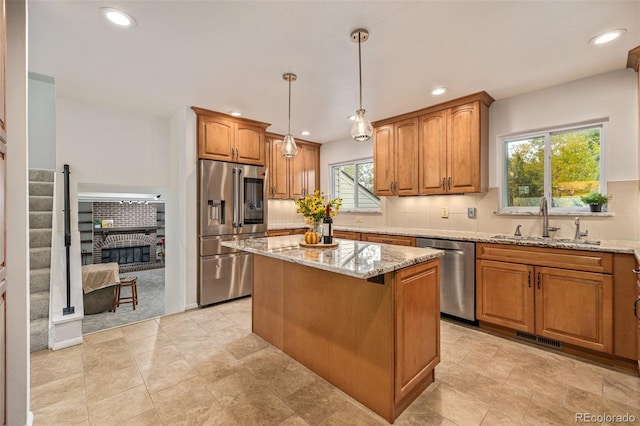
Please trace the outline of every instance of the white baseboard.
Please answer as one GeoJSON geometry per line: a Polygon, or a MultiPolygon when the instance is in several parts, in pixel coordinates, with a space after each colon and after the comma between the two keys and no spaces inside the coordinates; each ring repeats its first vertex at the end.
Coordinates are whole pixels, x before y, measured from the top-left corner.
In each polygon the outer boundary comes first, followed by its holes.
{"type": "Polygon", "coordinates": [[[55,351],[56,350],[58,350],[73,346],[82,344],[83,342],[83,337],[81,337],[83,336],[77,337],[58,342],[54,342],[52,345],[51,349],[55,351]]]}

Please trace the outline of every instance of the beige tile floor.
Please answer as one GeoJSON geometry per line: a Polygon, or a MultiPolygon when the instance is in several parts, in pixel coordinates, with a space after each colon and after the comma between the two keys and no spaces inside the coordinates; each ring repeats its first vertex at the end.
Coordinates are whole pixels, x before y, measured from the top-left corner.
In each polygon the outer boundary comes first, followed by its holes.
{"type": "MultiPolygon", "coordinates": [[[[58,351],[40,351],[31,355],[31,405],[36,425],[369,425],[387,424],[384,420],[250,332],[250,298],[214,307],[196,310],[86,335],[82,345],[58,351]]],[[[448,322],[442,321],[442,361],[436,369],[436,380],[395,422],[399,425],[550,425],[576,424],[576,413],[631,415],[640,425],[640,379],[632,373],[615,370],[448,322]]]]}

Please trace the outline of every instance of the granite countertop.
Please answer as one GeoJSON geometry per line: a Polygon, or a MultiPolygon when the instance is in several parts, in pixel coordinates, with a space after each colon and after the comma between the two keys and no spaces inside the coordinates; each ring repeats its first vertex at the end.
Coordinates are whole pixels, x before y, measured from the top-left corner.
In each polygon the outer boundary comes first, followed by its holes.
{"type": "Polygon", "coordinates": [[[252,253],[329,271],[362,279],[366,279],[437,258],[444,255],[444,251],[433,249],[401,246],[340,239],[334,239],[338,243],[338,247],[328,248],[306,248],[299,246],[303,239],[302,235],[246,239],[222,242],[223,246],[238,249],[252,253]]]}
{"type": "MultiPolygon", "coordinates": [[[[462,241],[480,242],[552,248],[560,248],[589,251],[634,254],[640,263],[640,244],[634,241],[626,240],[611,240],[599,239],[600,244],[592,244],[578,243],[571,239],[563,238],[552,238],[530,237],[515,238],[509,235],[494,233],[466,231],[457,231],[416,228],[392,227],[379,227],[373,228],[346,226],[335,226],[334,229],[338,230],[369,233],[410,236],[426,238],[435,238],[462,241]],[[499,236],[504,238],[495,238],[499,236]]],[[[269,225],[269,229],[288,229],[305,227],[305,224],[292,223],[286,224],[269,225]]],[[[595,241],[588,237],[585,241],[595,241]]]]}

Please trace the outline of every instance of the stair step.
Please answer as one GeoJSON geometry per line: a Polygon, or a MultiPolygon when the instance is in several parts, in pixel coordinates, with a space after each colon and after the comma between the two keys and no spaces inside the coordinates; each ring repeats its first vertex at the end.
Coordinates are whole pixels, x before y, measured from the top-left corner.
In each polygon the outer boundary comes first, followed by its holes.
{"type": "Polygon", "coordinates": [[[30,272],[30,292],[33,293],[42,291],[46,291],[50,289],[50,268],[44,268],[42,269],[32,269],[30,272]]]}
{"type": "Polygon", "coordinates": [[[30,322],[30,351],[33,352],[49,348],[48,347],[48,338],[49,318],[41,318],[30,322]]]}
{"type": "Polygon", "coordinates": [[[43,195],[30,195],[29,198],[29,211],[53,211],[53,196],[43,195]]]}
{"type": "Polygon", "coordinates": [[[40,229],[29,229],[29,248],[51,247],[52,241],[52,230],[49,228],[44,228],[40,229]]]}
{"type": "Polygon", "coordinates": [[[53,182],[54,180],[55,171],[51,170],[41,169],[29,169],[29,181],[34,182],[38,181],[41,182],[53,182]]]}
{"type": "Polygon", "coordinates": [[[41,248],[33,248],[29,249],[30,267],[31,270],[37,269],[50,268],[51,264],[51,247],[43,247],[41,248]]]}
{"type": "Polygon", "coordinates": [[[53,196],[53,182],[29,182],[29,196],[53,196]]]}
{"type": "Polygon", "coordinates": [[[52,229],[52,211],[47,212],[43,211],[34,211],[29,213],[29,229],[40,229],[47,228],[52,229]]]}
{"type": "Polygon", "coordinates": [[[42,292],[30,293],[30,317],[31,321],[42,318],[49,318],[49,291],[40,291],[42,292]]]}

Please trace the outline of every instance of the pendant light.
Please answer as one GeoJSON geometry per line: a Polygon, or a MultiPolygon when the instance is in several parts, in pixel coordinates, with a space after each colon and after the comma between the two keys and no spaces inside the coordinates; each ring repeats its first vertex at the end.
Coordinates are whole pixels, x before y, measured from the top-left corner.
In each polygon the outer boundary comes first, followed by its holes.
{"type": "Polygon", "coordinates": [[[281,153],[284,158],[292,158],[296,156],[298,149],[294,139],[291,133],[290,127],[291,117],[291,82],[297,80],[297,75],[293,73],[286,73],[282,76],[284,80],[289,82],[289,100],[288,109],[289,113],[288,118],[288,132],[284,139],[282,143],[281,149],[281,153]]]}
{"type": "Polygon", "coordinates": [[[370,121],[366,117],[366,112],[362,106],[362,81],[361,58],[361,43],[365,42],[369,37],[369,32],[364,29],[355,29],[350,36],[352,42],[358,42],[359,72],[359,108],[356,112],[356,116],[351,129],[351,135],[354,140],[358,142],[362,142],[370,140],[373,134],[373,129],[370,121]]]}

